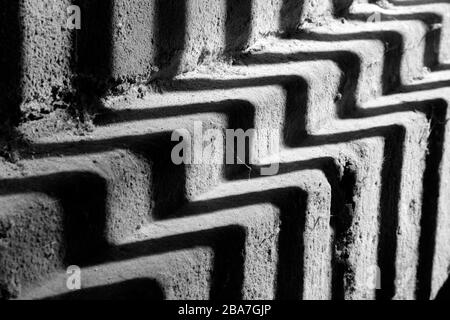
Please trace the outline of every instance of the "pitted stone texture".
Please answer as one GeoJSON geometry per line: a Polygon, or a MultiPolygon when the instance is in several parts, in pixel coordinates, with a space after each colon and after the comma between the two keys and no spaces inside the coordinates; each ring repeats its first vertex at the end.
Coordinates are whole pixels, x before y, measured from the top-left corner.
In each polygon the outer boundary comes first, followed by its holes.
{"type": "Polygon", "coordinates": [[[160,76],[170,76],[193,68],[198,64],[210,59],[224,57],[224,53],[230,53],[247,47],[265,35],[296,29],[306,21],[310,22],[322,20],[324,16],[329,16],[331,8],[329,1],[310,0],[306,1],[250,1],[221,0],[212,2],[207,0],[192,1],[186,0],[137,0],[127,1],[93,0],[61,1],[51,0],[37,1],[26,0],[18,3],[12,1],[3,5],[0,33],[1,48],[0,62],[7,72],[2,72],[0,100],[4,113],[17,112],[19,102],[43,103],[42,108],[51,108],[51,103],[64,98],[64,94],[72,90],[74,77],[81,75],[86,79],[94,80],[93,87],[87,89],[101,94],[105,89],[105,82],[111,79],[132,81],[147,79],[158,70],[160,76]],[[79,5],[81,9],[81,30],[68,30],[66,26],[68,17],[67,8],[72,4],[79,5]]]}

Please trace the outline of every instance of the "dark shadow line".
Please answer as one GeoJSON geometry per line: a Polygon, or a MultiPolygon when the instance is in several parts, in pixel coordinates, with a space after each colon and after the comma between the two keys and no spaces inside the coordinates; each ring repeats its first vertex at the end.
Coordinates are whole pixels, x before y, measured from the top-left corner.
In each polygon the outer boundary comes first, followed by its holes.
{"type": "MultiPolygon", "coordinates": [[[[230,209],[237,208],[264,203],[271,203],[280,208],[280,230],[278,242],[278,249],[279,253],[277,265],[277,278],[275,294],[278,299],[297,299],[301,298],[303,291],[303,258],[304,250],[303,245],[304,220],[307,198],[306,192],[298,188],[292,187],[275,189],[259,192],[254,192],[203,201],[192,202],[179,211],[179,217],[194,216],[230,209]]],[[[231,239],[229,235],[225,235],[223,239],[231,239]]],[[[147,246],[140,246],[143,248],[147,246]]]]}
{"type": "MultiPolygon", "coordinates": [[[[438,24],[442,24],[443,20],[443,17],[433,12],[419,12],[421,13],[403,14],[388,14],[380,13],[380,17],[383,22],[388,21],[406,21],[419,20],[427,25],[427,31],[425,37],[422,41],[425,41],[425,47],[423,59],[424,65],[425,66],[431,69],[438,65],[439,61],[439,56],[441,41],[441,29],[433,30],[433,25],[438,24]]],[[[350,14],[349,19],[365,22],[370,16],[370,14],[366,14],[350,14]]]]}
{"type": "MultiPolygon", "coordinates": [[[[287,61],[294,62],[299,62],[325,60],[334,61],[343,72],[340,78],[337,91],[343,96],[338,99],[336,96],[336,115],[343,118],[352,113],[356,107],[356,94],[361,72],[361,61],[358,55],[349,51],[340,51],[331,51],[299,52],[291,54],[274,54],[270,53],[264,54],[256,54],[244,61],[249,65],[274,64],[286,63],[287,61]]],[[[309,86],[306,80],[299,76],[291,76],[285,80],[289,81],[285,88],[287,92],[287,120],[284,135],[286,137],[294,134],[298,136],[305,134],[306,121],[306,117],[303,110],[307,110],[307,91],[309,86]],[[289,121],[289,119],[296,119],[295,124],[289,121]]],[[[252,80],[256,83],[258,79],[252,80]]]]}
{"type": "Polygon", "coordinates": [[[79,261],[86,261],[92,254],[105,247],[106,242],[105,237],[106,221],[108,214],[106,206],[107,192],[107,183],[105,179],[98,175],[91,172],[74,172],[76,171],[33,177],[13,179],[2,179],[0,185],[0,195],[4,196],[25,193],[43,193],[58,200],[64,212],[63,222],[64,232],[64,244],[63,261],[69,265],[79,261]]]}
{"type": "Polygon", "coordinates": [[[446,3],[450,3],[449,0],[412,0],[406,1],[391,0],[391,3],[395,5],[396,6],[411,6],[424,5],[433,4],[446,3]]]}
{"type": "Polygon", "coordinates": [[[348,244],[348,240],[352,233],[351,228],[355,221],[354,216],[354,211],[356,206],[355,199],[357,183],[357,173],[352,164],[347,162],[343,167],[343,170],[340,174],[340,181],[338,181],[337,196],[332,194],[331,224],[334,232],[333,235],[332,248],[334,251],[332,258],[332,300],[344,300],[348,292],[353,289],[354,283],[353,279],[355,278],[354,270],[351,266],[346,251],[348,244]]]}
{"type": "Polygon", "coordinates": [[[106,285],[86,288],[71,292],[50,297],[42,300],[66,300],[70,301],[74,300],[83,301],[126,300],[165,300],[165,294],[162,287],[157,280],[148,278],[138,278],[136,279],[128,280],[106,285]]]}
{"type": "Polygon", "coordinates": [[[298,141],[286,141],[287,145],[292,148],[298,148],[308,146],[315,146],[327,144],[348,142],[353,140],[374,137],[384,137],[385,142],[382,172],[381,173],[381,185],[380,206],[381,210],[379,227],[380,229],[380,240],[378,250],[378,262],[383,274],[382,283],[382,289],[377,292],[377,299],[383,299],[392,298],[395,290],[396,262],[397,241],[396,234],[398,227],[398,208],[400,196],[401,176],[403,164],[403,147],[405,139],[405,128],[399,125],[389,125],[391,126],[378,127],[356,132],[352,132],[330,135],[317,136],[298,141]]]}
{"type": "Polygon", "coordinates": [[[354,1],[352,0],[332,0],[332,8],[333,14],[335,18],[345,17],[348,15],[349,11],[350,8],[354,1]]]}
{"type": "MultiPolygon", "coordinates": [[[[291,55],[275,54],[263,54],[257,55],[253,58],[246,58],[243,62],[249,65],[264,64],[286,63],[290,59],[298,62],[303,61],[330,60],[336,62],[344,72],[339,85],[340,92],[344,95],[338,103],[337,112],[341,117],[345,117],[346,114],[352,112],[356,102],[355,92],[360,74],[361,70],[361,62],[359,57],[355,53],[347,51],[341,51],[337,52],[331,51],[329,52],[299,52],[291,55]]],[[[313,33],[303,34],[297,34],[289,37],[296,39],[307,41],[307,40],[328,41],[345,41],[367,39],[377,39],[387,45],[382,80],[383,90],[383,94],[393,93],[395,89],[400,88],[400,72],[401,58],[403,54],[403,39],[400,33],[390,31],[385,31],[381,32],[363,32],[359,33],[334,35],[313,33]]],[[[225,80],[193,79],[195,80],[178,80],[171,83],[170,87],[164,88],[168,91],[203,90],[224,89],[238,87],[258,86],[266,84],[270,84],[273,79],[279,81],[284,78],[268,77],[262,77],[259,79],[225,80]]]]}
{"type": "MultiPolygon", "coordinates": [[[[292,188],[277,189],[251,193],[211,200],[194,202],[187,205],[179,211],[180,215],[175,218],[211,213],[219,210],[236,208],[268,202],[272,202],[280,208],[281,229],[280,233],[279,248],[278,276],[276,296],[283,299],[298,299],[303,291],[303,246],[304,218],[301,213],[305,211],[305,200],[294,207],[295,199],[306,199],[306,193],[300,189],[291,187],[292,188]],[[289,251],[283,246],[288,245],[289,251]],[[286,281],[280,279],[290,279],[286,281]],[[292,252],[296,252],[295,256],[292,252]]],[[[42,177],[3,180],[0,195],[26,192],[51,192],[55,187],[56,180],[68,180],[72,174],[77,176],[77,173],[68,173],[42,177]],[[55,181],[55,183],[49,183],[49,181],[55,181]]],[[[93,265],[113,261],[120,261],[137,257],[147,255],[149,250],[156,254],[160,253],[160,248],[170,251],[175,249],[158,244],[164,240],[150,240],[149,244],[156,242],[150,250],[148,245],[128,245],[110,249],[115,253],[119,252],[119,254],[108,255],[107,259],[103,258],[90,260],[81,260],[82,265],[93,265]],[[122,249],[126,249],[130,246],[134,248],[132,256],[123,257],[122,249]]],[[[319,159],[281,165],[281,173],[290,173],[294,171],[319,168],[324,170],[333,187],[339,178],[336,176],[338,171],[332,158],[319,159]]],[[[332,186],[332,193],[333,211],[341,197],[332,186]]],[[[333,216],[338,216],[341,211],[342,204],[333,216]]],[[[173,241],[174,244],[186,243],[186,241],[173,241]]],[[[90,183],[84,183],[86,187],[90,183]]],[[[229,265],[223,263],[219,265],[229,265]]],[[[76,262],[80,265],[80,261],[76,262]]]]}
{"type": "MultiPolygon", "coordinates": [[[[342,251],[342,247],[346,242],[346,238],[353,221],[352,210],[356,207],[353,199],[356,186],[356,172],[351,168],[351,164],[347,163],[344,168],[344,172],[342,174],[335,160],[331,157],[326,157],[279,164],[279,170],[278,175],[282,175],[305,170],[320,170],[324,173],[331,188],[331,199],[330,222],[331,228],[335,231],[331,241],[332,245],[332,265],[333,265],[331,278],[332,286],[332,296],[333,300],[344,300],[346,289],[344,281],[346,277],[352,277],[353,272],[349,267],[349,263],[346,257],[338,256],[338,252],[342,251]]],[[[261,173],[261,168],[265,166],[252,166],[249,175],[230,177],[228,178],[234,181],[239,180],[258,179],[265,178],[261,173]]],[[[285,295],[291,299],[296,295],[285,295]]],[[[282,294],[279,296],[286,296],[282,294]]]]}
{"type": "Polygon", "coordinates": [[[307,208],[307,193],[302,190],[291,189],[279,199],[277,204],[280,209],[280,228],[277,246],[278,251],[277,271],[275,293],[275,300],[297,300],[302,299],[304,291],[304,278],[305,252],[303,235],[305,231],[305,215],[307,208]]]}
{"type": "MultiPolygon", "coordinates": [[[[443,99],[432,99],[418,102],[405,102],[400,104],[369,110],[361,110],[360,117],[370,117],[397,112],[411,111],[424,113],[430,121],[430,135],[428,140],[428,144],[424,174],[422,184],[422,208],[421,227],[419,243],[419,258],[417,280],[416,297],[419,299],[429,299],[431,292],[432,276],[436,237],[438,210],[438,203],[440,192],[440,181],[439,168],[442,161],[448,103],[443,99]]],[[[386,172],[386,179],[392,180],[392,173],[386,172]]],[[[400,149],[401,146],[392,145],[391,150],[400,149]]],[[[391,234],[390,239],[392,240],[395,235],[391,234]]],[[[390,172],[397,172],[395,169],[390,172]]],[[[387,201],[388,197],[386,194],[386,201],[387,201]]]]}
{"type": "Polygon", "coordinates": [[[304,33],[299,33],[290,37],[290,39],[295,39],[305,41],[317,41],[336,42],[362,40],[376,40],[382,43],[385,47],[385,51],[382,77],[383,95],[386,95],[391,93],[400,86],[401,82],[400,74],[401,76],[401,61],[404,51],[404,41],[402,36],[399,32],[393,31],[369,31],[365,32],[361,32],[342,34],[329,34],[312,32],[304,33]]]}
{"type": "Polygon", "coordinates": [[[233,56],[247,47],[251,38],[253,17],[252,16],[253,0],[226,0],[225,38],[225,55],[233,56]]]}
{"type": "MultiPolygon", "coordinates": [[[[235,110],[239,109],[242,111],[234,111],[230,119],[241,119],[239,127],[237,121],[230,121],[230,128],[240,128],[244,129],[254,128],[256,107],[244,100],[238,100],[227,99],[218,102],[170,107],[146,108],[148,109],[134,110],[130,109],[117,111],[106,110],[97,117],[95,123],[99,125],[107,125],[111,123],[132,121],[146,119],[156,119],[162,117],[189,115],[200,113],[215,112],[230,112],[230,110],[235,110]],[[236,108],[236,104],[243,106],[236,108]]],[[[282,76],[266,77],[237,80],[198,80],[186,82],[197,88],[207,86],[217,88],[238,88],[255,86],[282,85],[287,94],[287,110],[286,123],[284,127],[284,135],[299,135],[304,136],[306,131],[306,119],[303,111],[307,109],[304,103],[306,98],[308,85],[302,77],[293,75],[282,76]]],[[[188,89],[182,89],[184,82],[180,81],[175,90],[190,90],[188,89]]]]}
{"type": "MultiPolygon", "coordinates": [[[[283,83],[287,83],[291,81],[304,79],[302,77],[294,75],[282,75],[278,76],[265,76],[253,78],[233,79],[212,79],[202,78],[183,80],[185,79],[176,79],[170,82],[170,86],[164,86],[164,90],[168,92],[196,91],[213,90],[220,90],[238,88],[244,88],[266,86],[283,83]]],[[[278,62],[281,63],[287,62],[286,60],[278,62]]]]}
{"type": "Polygon", "coordinates": [[[159,70],[158,77],[163,78],[171,78],[181,71],[183,55],[186,47],[187,27],[187,0],[155,0],[155,16],[154,29],[156,34],[155,59],[155,63],[159,70]]]}
{"type": "MultiPolygon", "coordinates": [[[[333,141],[338,142],[350,141],[356,138],[361,138],[369,136],[379,136],[381,128],[374,128],[372,129],[363,131],[356,133],[347,133],[335,135],[327,135],[319,137],[316,137],[310,141],[305,141],[303,144],[308,146],[319,145],[323,144],[324,142],[328,143],[332,143],[333,141]]],[[[226,207],[229,208],[235,206],[242,206],[241,201],[247,201],[246,204],[252,197],[247,194],[242,196],[240,202],[237,197],[235,197],[226,202],[226,207]],[[232,204],[230,207],[230,203],[232,204]]],[[[200,209],[198,203],[196,204],[190,204],[189,207],[196,216],[202,213],[201,207],[200,209]]],[[[208,211],[211,211],[212,207],[211,203],[207,203],[206,207],[208,211]]],[[[268,200],[268,196],[263,196],[264,201],[268,200]]],[[[11,191],[13,189],[9,188],[7,189],[11,191]]],[[[17,180],[22,181],[22,178],[17,180]]],[[[221,202],[225,201],[222,198],[221,202]]],[[[282,165],[282,171],[287,169],[283,169],[282,165]]]]}
{"type": "MultiPolygon", "coordinates": [[[[321,140],[324,142],[318,142],[321,143],[328,143],[326,142],[330,143],[330,140],[328,140],[332,137],[327,137],[324,139],[320,137],[310,140],[310,142],[315,140],[316,141],[321,141],[321,140]],[[327,140],[328,141],[323,141],[323,140],[327,140]]],[[[304,146],[305,141],[302,141],[302,146],[304,146]]],[[[338,140],[341,140],[341,137],[339,137],[338,140]]],[[[311,144],[317,144],[317,142],[313,143],[311,144]]],[[[340,142],[342,141],[338,141],[336,142],[340,142]]],[[[376,129],[374,130],[379,130],[377,129],[376,129]]],[[[308,143],[307,141],[306,144],[308,143]]],[[[223,86],[223,83],[222,84],[223,86]]]]}
{"type": "Polygon", "coordinates": [[[305,2],[300,3],[300,2],[293,0],[283,0],[281,5],[279,19],[278,23],[279,29],[279,33],[283,34],[288,35],[296,31],[301,25],[303,17],[304,11],[305,2]]]}
{"type": "MultiPolygon", "coordinates": [[[[298,144],[288,144],[292,147],[316,146],[326,144],[346,142],[366,137],[379,136],[381,131],[391,131],[392,126],[373,128],[356,132],[352,132],[339,134],[311,137],[298,144]]],[[[366,110],[365,114],[358,116],[361,117],[370,117],[381,114],[405,111],[417,111],[424,103],[405,103],[399,105],[380,108],[372,110],[366,110]]],[[[392,190],[384,191],[383,203],[389,203],[388,197],[398,192],[398,188],[394,186],[392,190]]],[[[385,165],[385,172],[383,176],[391,180],[392,176],[391,172],[397,170],[391,169],[387,170],[385,165]]],[[[392,220],[395,215],[395,207],[391,213],[383,215],[388,219],[392,220]]],[[[396,230],[398,228],[394,226],[390,229],[389,237],[392,241],[392,230],[396,230]]],[[[285,166],[281,165],[281,172],[285,172],[285,166]]],[[[384,159],[390,159],[391,155],[386,154],[384,159]]],[[[392,259],[383,259],[386,261],[393,261],[396,259],[392,259]]],[[[382,225],[392,225],[391,222],[382,225]]],[[[393,282],[389,280],[387,285],[393,282]]],[[[380,252],[387,252],[384,249],[380,252]]],[[[396,225],[395,220],[392,224],[396,225]]],[[[391,270],[393,267],[388,266],[391,270]]],[[[398,173],[402,172],[398,169],[398,173]]],[[[390,205],[394,205],[395,201],[390,205]]],[[[394,248],[391,252],[395,252],[394,248]]],[[[396,146],[391,148],[396,149],[396,146]]],[[[383,186],[387,185],[385,182],[383,186]]],[[[394,139],[398,139],[398,135],[397,137],[394,139]]]]}
{"type": "MultiPolygon", "coordinates": [[[[381,107],[365,109],[359,109],[354,114],[352,118],[357,119],[364,118],[368,118],[396,113],[403,112],[420,112],[426,115],[428,115],[433,105],[445,106],[447,103],[445,99],[439,98],[430,98],[420,101],[407,101],[396,104],[381,107]]],[[[445,121],[445,119],[442,120],[445,121]]]]}
{"type": "MultiPolygon", "coordinates": [[[[172,132],[161,132],[104,139],[91,141],[34,144],[31,149],[22,157],[37,159],[52,156],[73,156],[91,154],[112,151],[119,149],[126,149],[144,156],[153,166],[154,177],[151,184],[156,198],[152,216],[157,219],[167,217],[179,206],[187,202],[186,166],[176,166],[171,160],[171,152],[176,143],[171,140],[172,132]],[[175,187],[171,186],[171,182],[175,187]]],[[[194,111],[201,112],[224,112],[228,118],[228,128],[247,130],[254,127],[255,109],[253,105],[245,101],[237,100],[232,102],[225,101],[213,104],[190,105],[191,108],[179,107],[165,110],[165,115],[174,114],[179,115],[178,110],[182,110],[185,114],[190,114],[194,111]]],[[[230,175],[235,174],[246,169],[249,159],[246,159],[246,163],[242,164],[235,160],[236,165],[224,167],[224,175],[230,175]]]]}
{"type": "Polygon", "coordinates": [[[211,247],[214,251],[214,257],[211,286],[210,291],[210,298],[214,300],[221,299],[229,299],[238,300],[242,299],[242,287],[244,278],[245,250],[245,245],[247,237],[247,232],[244,227],[237,225],[230,225],[225,227],[220,227],[201,231],[185,233],[178,235],[149,240],[111,247],[105,256],[97,256],[90,263],[84,266],[93,266],[102,264],[128,260],[156,255],[200,247],[211,247]]]}
{"type": "Polygon", "coordinates": [[[26,156],[30,158],[39,159],[51,156],[72,156],[85,155],[125,149],[143,157],[152,166],[151,175],[149,175],[149,186],[155,197],[154,202],[154,206],[152,210],[153,218],[157,219],[165,217],[178,207],[187,202],[186,177],[186,166],[177,166],[171,160],[171,152],[176,143],[171,140],[172,131],[146,134],[112,138],[94,141],[88,141],[73,143],[69,142],[44,144],[35,144],[26,156]]]}
{"type": "MultiPolygon", "coordinates": [[[[95,125],[102,126],[120,122],[129,122],[143,120],[158,119],[207,113],[221,113],[226,114],[232,119],[233,114],[239,112],[245,112],[241,116],[247,113],[254,114],[255,107],[250,103],[248,101],[236,99],[230,99],[217,102],[180,105],[164,107],[160,107],[141,109],[129,109],[115,110],[105,109],[97,115],[94,121],[95,125]]],[[[252,119],[250,123],[254,122],[252,119]]]]}
{"type": "MultiPolygon", "coordinates": [[[[446,119],[448,105],[446,101],[442,99],[432,99],[427,101],[417,102],[411,102],[370,110],[362,110],[361,116],[368,117],[397,112],[408,111],[418,111],[426,114],[430,121],[430,125],[431,129],[428,144],[425,168],[423,179],[422,210],[421,227],[419,243],[419,259],[417,279],[416,297],[419,299],[429,299],[431,292],[432,275],[434,254],[435,252],[438,209],[438,202],[440,194],[440,181],[439,168],[442,160],[445,131],[446,119]]],[[[392,179],[392,175],[386,171],[386,179],[392,179]]],[[[389,238],[394,238],[393,233],[389,238]]],[[[394,146],[393,149],[399,148],[394,146]]],[[[398,172],[394,170],[391,172],[398,172]]]]}
{"type": "MultiPolygon", "coordinates": [[[[369,130],[365,130],[357,133],[346,133],[334,135],[326,135],[312,138],[309,140],[302,143],[303,146],[315,146],[324,144],[324,142],[329,143],[338,143],[371,136],[379,136],[381,131],[392,128],[387,126],[386,129],[382,128],[374,128],[369,130]]],[[[218,200],[218,203],[224,203],[224,208],[235,208],[250,204],[251,195],[246,194],[240,196],[234,197],[227,200],[225,199],[218,200]]],[[[215,205],[213,205],[209,202],[207,202],[202,211],[202,203],[192,203],[188,205],[188,210],[182,211],[185,217],[192,212],[192,215],[198,215],[204,213],[213,211],[215,205]]],[[[281,172],[288,172],[294,168],[296,170],[300,170],[299,166],[303,166],[301,162],[296,164],[291,164],[281,165],[281,172]]],[[[303,163],[303,165],[309,165],[315,168],[324,161],[312,161],[303,163]]],[[[343,294],[339,293],[339,289],[335,286],[333,290],[335,296],[343,296],[343,294]]],[[[261,198],[265,201],[270,198],[268,194],[261,198]]],[[[337,217],[341,215],[342,209],[339,208],[337,217]]],[[[334,283],[343,283],[340,281],[336,281],[336,277],[334,277],[334,283]]],[[[287,296],[286,294],[282,294],[282,296],[287,296]]],[[[340,198],[335,196],[334,198],[340,198]]],[[[338,207],[342,208],[342,206],[338,207]]]]}
{"type": "Polygon", "coordinates": [[[377,300],[390,300],[394,297],[396,287],[395,282],[397,274],[396,264],[397,260],[398,239],[397,234],[399,226],[399,207],[404,159],[404,150],[406,138],[406,131],[404,127],[398,126],[386,135],[385,140],[385,146],[383,166],[381,174],[381,183],[382,185],[380,199],[380,203],[381,211],[379,223],[380,229],[380,237],[378,247],[378,263],[381,273],[381,289],[376,292],[376,296],[377,300]]]}
{"type": "Polygon", "coordinates": [[[431,82],[427,83],[411,85],[403,86],[405,87],[400,88],[399,92],[404,93],[410,93],[418,91],[423,91],[427,90],[440,89],[448,87],[450,87],[450,80],[443,80],[441,81],[431,82]]]}
{"type": "MultiPolygon", "coordinates": [[[[301,146],[309,145],[316,145],[321,144],[330,143],[330,139],[335,139],[334,141],[338,142],[342,142],[342,137],[343,139],[344,135],[337,135],[337,138],[336,136],[332,137],[328,136],[324,137],[316,137],[307,141],[302,141],[301,146]]],[[[363,136],[366,134],[364,133],[357,133],[354,135],[352,134],[353,138],[355,136],[363,136]]],[[[377,134],[377,131],[380,129],[378,128],[374,129],[369,131],[374,133],[377,134]]],[[[293,146],[292,143],[291,146],[293,146]]]]}
{"type": "Polygon", "coordinates": [[[445,130],[448,104],[444,102],[437,104],[432,107],[428,115],[430,122],[431,129],[428,144],[428,152],[426,158],[426,168],[424,173],[422,201],[422,215],[420,223],[421,231],[419,242],[419,265],[417,273],[417,286],[416,295],[417,299],[426,300],[430,299],[432,287],[434,257],[436,250],[436,237],[438,217],[438,207],[440,192],[440,167],[443,156],[443,148],[445,141],[445,130]]]}
{"type": "MultiPolygon", "coordinates": [[[[201,113],[222,113],[226,115],[228,119],[228,128],[232,128],[236,129],[241,128],[245,130],[255,127],[255,107],[247,101],[241,100],[225,100],[215,103],[209,103],[170,107],[157,108],[134,111],[129,110],[113,112],[106,111],[100,115],[96,121],[98,123],[110,123],[125,118],[127,122],[144,118],[154,119],[173,116],[190,115],[201,113]]],[[[64,155],[65,156],[74,156],[82,154],[89,154],[115,150],[120,148],[135,149],[139,150],[144,146],[160,149],[165,149],[162,147],[165,141],[172,146],[171,138],[172,132],[161,132],[138,135],[134,135],[96,140],[55,143],[41,143],[33,144],[31,150],[22,154],[24,159],[29,158],[37,159],[52,156],[64,155]]]]}
{"type": "MultiPolygon", "coordinates": [[[[369,117],[396,112],[409,111],[421,112],[425,114],[430,121],[430,136],[429,136],[425,168],[423,179],[422,208],[421,227],[419,243],[419,258],[417,280],[416,297],[419,299],[430,299],[431,290],[432,276],[436,237],[438,209],[438,203],[440,192],[440,181],[439,168],[442,161],[445,132],[446,119],[448,104],[444,99],[432,99],[419,102],[411,102],[370,110],[362,110],[361,116],[365,117],[369,117]]],[[[392,180],[392,173],[386,172],[386,179],[392,180]]],[[[401,147],[393,145],[392,150],[398,149],[401,147]]],[[[392,234],[388,238],[392,239],[396,236],[392,234]]],[[[390,172],[397,172],[395,169],[390,172]]]]}
{"type": "MultiPolygon", "coordinates": [[[[213,263],[211,273],[210,299],[215,300],[229,299],[236,300],[241,300],[243,295],[242,288],[244,278],[245,248],[247,232],[242,226],[236,225],[229,226],[171,236],[116,246],[107,248],[101,255],[97,254],[88,262],[84,262],[79,266],[86,267],[158,255],[202,247],[212,248],[213,252],[213,263]]],[[[84,300],[89,299],[120,299],[124,298],[143,299],[147,293],[147,298],[160,300],[165,298],[164,291],[156,281],[151,279],[135,279],[128,282],[87,289],[78,292],[53,296],[48,299],[84,300]],[[150,293],[142,287],[143,283],[150,286],[150,293]],[[122,290],[125,286],[126,294],[132,294],[132,297],[125,296],[122,290]],[[135,296],[139,294],[144,294],[144,296],[135,296]]]]}
{"type": "Polygon", "coordinates": [[[171,144],[171,139],[170,139],[172,132],[157,132],[159,133],[154,133],[116,137],[98,140],[92,140],[69,142],[47,143],[39,143],[33,144],[31,150],[23,154],[23,159],[40,159],[55,156],[75,156],[84,154],[85,155],[106,152],[121,149],[141,150],[144,148],[157,151],[164,149],[164,143],[171,144]]]}
{"type": "MultiPolygon", "coordinates": [[[[287,92],[288,99],[287,103],[289,107],[286,111],[290,114],[286,118],[286,125],[284,128],[284,136],[296,134],[304,136],[306,128],[306,118],[303,111],[307,109],[305,101],[307,93],[308,84],[302,76],[293,75],[275,76],[265,76],[257,78],[225,80],[196,79],[186,80],[173,80],[169,87],[163,88],[169,92],[186,91],[213,90],[252,87],[256,87],[281,84],[287,92]],[[292,118],[296,120],[295,124],[292,123],[292,118]]],[[[343,95],[337,102],[337,113],[342,117],[351,112],[356,103],[356,98],[355,93],[360,73],[360,67],[361,61],[357,55],[348,51],[340,51],[322,52],[302,52],[289,55],[275,54],[263,54],[257,55],[255,59],[248,58],[244,62],[250,65],[263,64],[278,64],[285,63],[289,60],[298,62],[324,60],[335,61],[344,72],[340,79],[339,90],[343,95]]],[[[146,113],[138,110],[144,118],[146,113]]],[[[124,121],[128,121],[126,117],[124,121]]]]}

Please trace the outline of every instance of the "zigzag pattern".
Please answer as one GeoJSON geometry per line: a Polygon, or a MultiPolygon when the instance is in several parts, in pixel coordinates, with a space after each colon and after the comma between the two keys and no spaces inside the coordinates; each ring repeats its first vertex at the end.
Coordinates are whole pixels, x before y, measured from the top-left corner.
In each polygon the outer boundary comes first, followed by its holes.
{"type": "Polygon", "coordinates": [[[450,98],[449,80],[450,4],[446,1],[395,1],[395,11],[368,4],[354,5],[345,24],[339,18],[325,25],[267,40],[235,58],[235,65],[213,70],[206,68],[183,74],[164,84],[161,93],[149,93],[142,99],[110,98],[96,119],[95,129],[89,137],[76,137],[66,134],[40,139],[21,154],[19,174],[5,165],[0,184],[0,242],[2,249],[0,282],[3,296],[29,299],[70,299],[147,297],[154,299],[429,299],[437,296],[446,279],[450,259],[447,184],[449,171],[447,108],[450,98]],[[202,121],[207,128],[229,129],[248,128],[278,130],[283,147],[279,155],[280,169],[276,176],[261,176],[260,167],[274,163],[274,154],[258,154],[259,165],[246,164],[231,166],[212,164],[174,165],[170,159],[172,130],[184,128],[191,132],[194,121],[202,121]],[[82,270],[83,290],[71,292],[66,288],[65,267],[78,264],[82,270]],[[369,286],[374,266],[380,269],[380,289],[369,286]],[[364,23],[374,11],[380,11],[381,21],[364,23]],[[425,67],[433,71],[424,75],[425,67]]]}

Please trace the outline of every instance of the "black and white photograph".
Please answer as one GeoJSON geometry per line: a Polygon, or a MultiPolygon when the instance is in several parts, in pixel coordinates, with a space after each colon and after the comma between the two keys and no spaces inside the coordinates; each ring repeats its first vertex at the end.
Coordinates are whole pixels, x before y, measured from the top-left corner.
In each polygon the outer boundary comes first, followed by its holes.
{"type": "Polygon", "coordinates": [[[279,313],[282,301],[407,300],[450,300],[450,17],[450,0],[0,0],[0,301],[23,300],[52,301],[147,300],[186,320],[237,316],[267,319],[279,313]]]}

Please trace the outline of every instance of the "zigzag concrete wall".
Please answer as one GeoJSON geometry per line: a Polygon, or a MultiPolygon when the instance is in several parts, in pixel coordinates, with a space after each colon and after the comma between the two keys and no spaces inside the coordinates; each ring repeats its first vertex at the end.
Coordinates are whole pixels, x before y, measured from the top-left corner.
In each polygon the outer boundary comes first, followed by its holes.
{"type": "MultiPolygon", "coordinates": [[[[0,19],[0,63],[2,67],[0,101],[4,141],[0,166],[0,294],[3,298],[40,299],[141,298],[174,299],[427,299],[446,296],[450,266],[449,131],[447,110],[450,99],[450,3],[446,1],[393,1],[386,7],[362,1],[264,1],[152,0],[114,1],[24,0],[5,3],[0,19]],[[171,159],[173,130],[184,129],[192,133],[200,120],[205,130],[249,129],[278,131],[281,150],[277,153],[261,152],[256,155],[257,164],[224,165],[212,163],[175,165],[171,159]],[[66,8],[73,3],[82,8],[82,29],[77,31],[65,29],[66,8]],[[67,288],[67,267],[81,267],[82,290],[72,291],[67,288]],[[279,162],[279,173],[269,176],[261,174],[262,167],[279,162]],[[380,283],[373,287],[374,270],[380,283]]],[[[217,150],[211,142],[212,153],[223,155],[226,150],[217,150]]],[[[259,139],[262,148],[268,142],[259,139]]]]}

